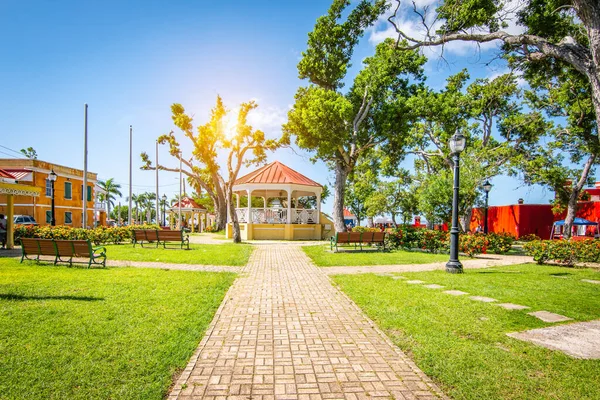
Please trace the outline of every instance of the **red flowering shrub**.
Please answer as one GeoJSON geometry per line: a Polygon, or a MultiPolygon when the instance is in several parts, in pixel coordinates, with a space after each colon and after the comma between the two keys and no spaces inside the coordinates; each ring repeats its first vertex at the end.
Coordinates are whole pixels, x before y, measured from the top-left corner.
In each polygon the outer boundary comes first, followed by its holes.
{"type": "Polygon", "coordinates": [[[488,239],[485,234],[476,233],[474,234],[470,233],[459,235],[459,251],[460,251],[466,254],[470,257],[472,257],[478,254],[485,253],[487,252],[488,244],[489,244],[488,239]]]}
{"type": "Polygon", "coordinates": [[[100,226],[93,229],[73,228],[69,226],[45,226],[19,225],[15,226],[14,231],[15,243],[19,243],[20,237],[62,240],[89,240],[96,245],[108,243],[118,244],[132,239],[132,231],[135,229],[160,229],[157,224],[146,224],[122,227],[108,227],[100,226]]]}
{"type": "Polygon", "coordinates": [[[590,239],[588,240],[544,240],[528,242],[523,246],[526,254],[532,256],[538,264],[543,264],[550,260],[568,266],[572,266],[579,262],[600,262],[600,241],[590,239]]]}

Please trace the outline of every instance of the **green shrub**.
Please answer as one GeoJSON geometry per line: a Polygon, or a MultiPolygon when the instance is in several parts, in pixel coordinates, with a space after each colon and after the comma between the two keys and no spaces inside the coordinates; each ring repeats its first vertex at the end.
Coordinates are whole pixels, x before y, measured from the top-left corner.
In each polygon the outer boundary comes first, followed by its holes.
{"type": "Polygon", "coordinates": [[[528,234],[530,235],[526,235],[519,237],[519,241],[526,242],[534,241],[538,241],[542,239],[538,236],[534,234],[528,234]]]}
{"type": "Polygon", "coordinates": [[[445,252],[448,248],[449,239],[448,232],[445,231],[417,228],[410,226],[399,226],[389,231],[386,237],[386,247],[393,249],[398,249],[400,248],[409,250],[414,249],[418,249],[433,253],[445,252]]]}
{"type": "Polygon", "coordinates": [[[600,262],[600,241],[591,239],[586,240],[541,240],[528,242],[523,246],[526,254],[532,256],[538,264],[543,264],[550,260],[568,266],[572,266],[579,262],[600,262]]]}
{"type": "Polygon", "coordinates": [[[360,233],[367,232],[381,232],[381,229],[373,227],[357,226],[353,228],[352,227],[352,232],[362,232],[360,233]]]}
{"type": "Polygon", "coordinates": [[[491,233],[487,234],[487,242],[488,240],[487,249],[488,251],[497,254],[504,254],[511,250],[512,246],[516,239],[512,234],[505,232],[501,233],[491,233]]]}

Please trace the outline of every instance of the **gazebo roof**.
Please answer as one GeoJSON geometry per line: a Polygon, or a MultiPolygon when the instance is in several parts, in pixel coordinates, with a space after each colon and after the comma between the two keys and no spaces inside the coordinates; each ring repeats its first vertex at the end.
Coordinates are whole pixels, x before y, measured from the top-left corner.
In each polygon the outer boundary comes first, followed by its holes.
{"type": "Polygon", "coordinates": [[[309,186],[322,187],[320,184],[292,169],[278,161],[276,161],[262,167],[239,178],[235,181],[234,185],[249,184],[293,184],[309,186]]]}
{"type": "MultiPolygon", "coordinates": [[[[187,197],[182,197],[181,202],[181,209],[185,211],[206,212],[207,210],[204,206],[200,205],[197,203],[191,198],[186,196],[187,197]]],[[[172,210],[178,210],[179,208],[179,202],[175,202],[170,208],[172,210]]]]}

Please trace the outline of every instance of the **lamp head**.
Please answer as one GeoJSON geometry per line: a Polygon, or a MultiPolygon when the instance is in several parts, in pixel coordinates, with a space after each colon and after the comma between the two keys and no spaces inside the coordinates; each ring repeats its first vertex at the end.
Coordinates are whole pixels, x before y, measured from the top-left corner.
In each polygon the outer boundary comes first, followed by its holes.
{"type": "Polygon", "coordinates": [[[486,193],[489,193],[491,191],[492,185],[489,181],[485,180],[487,181],[482,185],[483,189],[486,193]]]}
{"type": "Polygon", "coordinates": [[[466,137],[460,133],[458,130],[450,139],[449,145],[451,152],[451,154],[458,154],[462,152],[465,148],[466,146],[466,137]]]}
{"type": "Polygon", "coordinates": [[[163,194],[162,199],[164,201],[168,200],[167,199],[167,198],[166,194],[163,194]]]}
{"type": "Polygon", "coordinates": [[[57,177],[57,174],[52,170],[54,169],[52,169],[49,175],[48,179],[53,182],[56,181],[57,177]]]}

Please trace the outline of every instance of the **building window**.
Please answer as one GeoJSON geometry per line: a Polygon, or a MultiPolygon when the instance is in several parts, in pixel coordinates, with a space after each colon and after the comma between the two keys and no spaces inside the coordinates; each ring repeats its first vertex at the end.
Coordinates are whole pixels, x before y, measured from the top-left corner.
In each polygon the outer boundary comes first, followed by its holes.
{"type": "Polygon", "coordinates": [[[65,182],[64,185],[64,198],[67,199],[72,199],[72,186],[71,182],[65,182]]]}
{"type": "Polygon", "coordinates": [[[72,224],[72,212],[65,212],[65,224],[72,224]]]}
{"type": "MultiPolygon", "coordinates": [[[[87,202],[92,201],[92,187],[88,185],[87,188],[87,202]]],[[[83,185],[81,185],[81,198],[83,201],[83,185]]]]}
{"type": "Polygon", "coordinates": [[[52,197],[52,182],[48,179],[46,179],[46,188],[45,186],[46,192],[46,197],[52,197]]]}
{"type": "Polygon", "coordinates": [[[52,211],[46,211],[46,222],[47,224],[51,224],[52,220],[52,211]]]}

